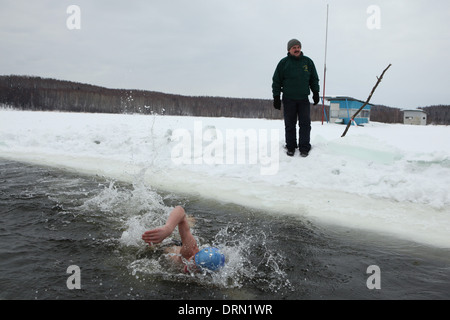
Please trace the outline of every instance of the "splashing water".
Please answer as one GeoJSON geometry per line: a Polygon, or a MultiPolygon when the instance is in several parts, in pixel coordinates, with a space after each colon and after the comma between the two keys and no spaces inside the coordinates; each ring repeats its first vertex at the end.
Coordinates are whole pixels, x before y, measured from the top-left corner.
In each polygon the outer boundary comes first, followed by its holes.
{"type": "Polygon", "coordinates": [[[246,232],[236,231],[232,225],[221,229],[211,243],[202,242],[200,247],[215,246],[226,256],[226,262],[224,267],[217,271],[204,270],[200,273],[182,273],[180,268],[169,265],[170,254],[166,254],[157,249],[147,249],[152,252],[143,253],[146,257],[132,261],[128,266],[132,275],[142,277],[161,277],[165,280],[197,284],[203,286],[228,289],[243,288],[249,283],[263,290],[274,292],[284,289],[290,289],[290,283],[284,270],[285,258],[269,249],[265,242],[266,236],[263,231],[250,236],[246,232]]]}
{"type": "Polygon", "coordinates": [[[164,205],[162,197],[156,192],[144,184],[139,182],[129,187],[119,187],[115,181],[111,181],[107,187],[105,186],[99,194],[84,202],[80,209],[87,211],[98,211],[114,221],[120,224],[122,229],[126,229],[122,234],[120,241],[121,245],[136,246],[142,245],[141,236],[143,232],[152,227],[156,227],[164,224],[169,212],[171,208],[164,205]]]}
{"type": "Polygon", "coordinates": [[[166,253],[164,249],[173,245],[173,240],[180,239],[177,230],[160,244],[150,248],[141,239],[142,234],[147,230],[164,225],[169,214],[173,207],[165,204],[165,202],[184,201],[172,195],[162,196],[142,181],[138,181],[131,186],[120,186],[115,180],[108,183],[100,186],[104,188],[98,194],[84,202],[80,209],[91,212],[97,212],[110,218],[122,232],[118,241],[120,250],[124,256],[129,256],[127,268],[132,276],[141,279],[160,279],[182,283],[193,283],[203,286],[210,286],[227,289],[241,288],[250,283],[275,292],[282,289],[289,289],[290,283],[284,270],[285,264],[285,259],[283,255],[273,251],[267,243],[267,237],[264,230],[256,230],[251,226],[238,222],[223,221],[219,230],[206,230],[208,224],[216,224],[216,217],[199,218],[191,230],[198,243],[200,249],[210,246],[218,247],[226,257],[226,265],[218,271],[212,272],[205,270],[201,273],[183,273],[181,268],[170,263],[170,253],[166,253]]]}
{"type": "Polygon", "coordinates": [[[284,270],[285,262],[284,256],[275,252],[268,246],[266,234],[264,230],[253,230],[249,226],[229,225],[217,234],[212,245],[220,248],[227,258],[226,265],[220,272],[212,273],[213,282],[224,287],[242,287],[248,282],[255,284],[259,283],[268,289],[275,292],[283,288],[290,288],[290,283],[284,270]]]}

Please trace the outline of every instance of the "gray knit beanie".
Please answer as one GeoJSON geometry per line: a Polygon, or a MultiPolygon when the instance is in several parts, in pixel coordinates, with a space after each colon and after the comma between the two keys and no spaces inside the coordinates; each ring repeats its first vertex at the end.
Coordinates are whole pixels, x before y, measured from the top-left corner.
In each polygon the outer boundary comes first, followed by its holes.
{"type": "Polygon", "coordinates": [[[300,41],[296,39],[293,39],[289,41],[287,45],[287,50],[289,51],[293,46],[298,45],[301,47],[301,45],[300,41]]]}

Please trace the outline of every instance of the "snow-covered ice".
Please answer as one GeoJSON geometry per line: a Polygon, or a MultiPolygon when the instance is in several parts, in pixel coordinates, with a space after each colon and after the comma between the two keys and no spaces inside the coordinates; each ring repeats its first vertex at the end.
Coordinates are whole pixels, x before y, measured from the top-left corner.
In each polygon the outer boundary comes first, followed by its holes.
{"type": "Polygon", "coordinates": [[[282,120],[187,117],[152,115],[94,114],[19,111],[0,108],[0,157],[43,165],[53,166],[130,182],[139,178],[155,188],[182,194],[193,195],[261,209],[272,214],[284,214],[332,225],[368,230],[434,246],[450,248],[450,201],[448,189],[450,185],[450,128],[446,126],[409,126],[398,124],[371,123],[361,127],[352,127],[342,139],[343,125],[312,122],[311,142],[314,147],[307,158],[285,156],[284,148],[284,125],[282,120]]]}

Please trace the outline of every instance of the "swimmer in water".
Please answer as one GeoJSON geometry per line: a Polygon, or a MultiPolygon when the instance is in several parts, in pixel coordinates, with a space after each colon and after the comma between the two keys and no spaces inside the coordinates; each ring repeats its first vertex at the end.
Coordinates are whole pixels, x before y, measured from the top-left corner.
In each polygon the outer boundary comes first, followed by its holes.
{"type": "Polygon", "coordinates": [[[142,239],[151,246],[160,243],[166,238],[171,235],[177,225],[181,240],[182,245],[169,248],[169,253],[173,253],[173,258],[177,263],[184,264],[184,271],[187,272],[201,271],[203,269],[208,269],[214,271],[219,269],[224,266],[225,260],[225,256],[216,248],[210,247],[199,250],[197,243],[190,231],[189,221],[184,209],[180,206],[176,206],[171,212],[164,226],[147,231],[142,235],[142,239]]]}

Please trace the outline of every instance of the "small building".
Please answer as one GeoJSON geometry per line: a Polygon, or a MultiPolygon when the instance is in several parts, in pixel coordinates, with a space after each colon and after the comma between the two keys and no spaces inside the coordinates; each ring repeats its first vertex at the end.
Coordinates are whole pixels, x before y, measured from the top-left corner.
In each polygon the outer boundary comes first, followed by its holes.
{"type": "Polygon", "coordinates": [[[414,110],[403,110],[403,118],[404,124],[417,125],[426,125],[427,123],[427,114],[422,110],[416,109],[412,109],[414,110]]]}
{"type": "MultiPolygon", "coordinates": [[[[339,123],[348,124],[348,123],[356,112],[363,106],[365,102],[355,99],[351,97],[343,96],[338,96],[334,97],[325,97],[330,103],[330,123],[339,123]]],[[[367,104],[354,119],[357,125],[368,123],[370,119],[371,104],[367,104]]]]}

